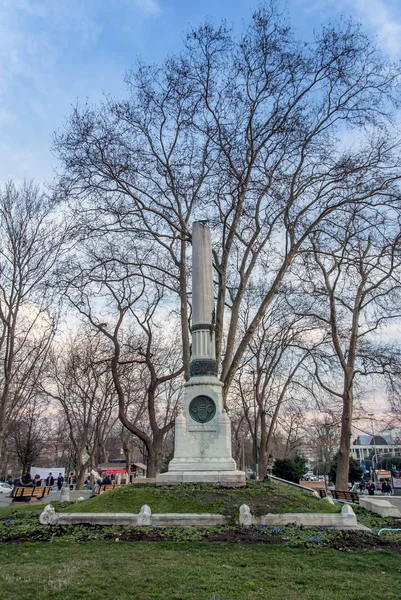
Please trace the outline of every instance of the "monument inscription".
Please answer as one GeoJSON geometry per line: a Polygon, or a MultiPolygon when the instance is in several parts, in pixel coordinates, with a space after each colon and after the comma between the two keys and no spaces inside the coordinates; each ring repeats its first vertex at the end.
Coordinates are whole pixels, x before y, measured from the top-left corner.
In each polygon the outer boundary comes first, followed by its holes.
{"type": "Polygon", "coordinates": [[[214,417],[216,413],[216,406],[213,400],[209,397],[205,395],[199,395],[192,400],[189,405],[189,413],[193,420],[201,423],[205,423],[210,421],[214,417]]]}

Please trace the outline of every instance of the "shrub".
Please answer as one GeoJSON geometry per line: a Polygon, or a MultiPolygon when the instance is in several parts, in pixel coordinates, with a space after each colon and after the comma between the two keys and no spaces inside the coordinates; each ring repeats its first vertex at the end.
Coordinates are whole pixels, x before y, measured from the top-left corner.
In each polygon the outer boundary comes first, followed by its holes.
{"type": "Polygon", "coordinates": [[[294,460],[290,459],[276,459],[273,469],[273,475],[281,478],[295,483],[299,483],[300,478],[303,476],[304,472],[303,466],[294,460]]]}

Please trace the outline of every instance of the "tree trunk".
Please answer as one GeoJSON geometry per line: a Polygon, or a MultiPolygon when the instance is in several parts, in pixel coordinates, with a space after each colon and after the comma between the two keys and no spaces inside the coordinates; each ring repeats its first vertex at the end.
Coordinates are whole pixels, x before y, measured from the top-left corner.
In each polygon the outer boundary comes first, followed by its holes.
{"type": "Polygon", "coordinates": [[[126,485],[130,484],[131,471],[132,457],[132,450],[129,446],[129,444],[125,444],[123,448],[125,458],[126,462],[126,470],[127,474],[126,479],[126,485]]]}
{"type": "Polygon", "coordinates": [[[4,456],[4,443],[5,423],[5,406],[2,404],[0,404],[0,466],[3,466],[4,456]]]}
{"type": "Polygon", "coordinates": [[[341,427],[341,432],[336,479],[336,490],[348,490],[349,461],[352,431],[351,426],[352,421],[353,401],[352,375],[346,375],[345,379],[343,401],[343,409],[341,427]]]}
{"type": "Polygon", "coordinates": [[[76,485],[76,489],[79,490],[83,489],[84,486],[85,474],[91,462],[91,458],[90,458],[82,464],[81,460],[77,468],[76,485]]]}
{"type": "Polygon", "coordinates": [[[162,451],[163,435],[157,436],[155,434],[152,445],[147,446],[148,455],[147,464],[147,478],[155,478],[159,470],[162,458],[162,451]]]}

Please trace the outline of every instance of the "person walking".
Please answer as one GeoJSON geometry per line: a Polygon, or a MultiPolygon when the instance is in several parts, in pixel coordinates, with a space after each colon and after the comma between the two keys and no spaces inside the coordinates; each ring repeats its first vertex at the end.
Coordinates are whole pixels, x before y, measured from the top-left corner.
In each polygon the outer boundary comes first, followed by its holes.
{"type": "Polygon", "coordinates": [[[64,477],[63,476],[60,472],[57,478],[57,487],[60,492],[63,486],[64,481],[64,477]]]}
{"type": "Polygon", "coordinates": [[[390,496],[392,491],[392,488],[388,480],[386,478],[386,480],[382,482],[382,492],[384,496],[390,496]]]}
{"type": "Polygon", "coordinates": [[[53,487],[54,483],[54,477],[53,477],[51,472],[50,472],[46,480],[46,486],[51,487],[53,487]]]}
{"type": "Polygon", "coordinates": [[[374,495],[375,489],[376,489],[375,484],[371,481],[370,480],[367,486],[368,494],[370,495],[374,495]]]}

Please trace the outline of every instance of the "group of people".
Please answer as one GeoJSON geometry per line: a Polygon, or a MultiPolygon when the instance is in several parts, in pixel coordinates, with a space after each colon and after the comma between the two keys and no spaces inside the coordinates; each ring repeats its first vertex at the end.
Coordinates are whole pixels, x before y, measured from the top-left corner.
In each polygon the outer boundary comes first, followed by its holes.
{"type": "Polygon", "coordinates": [[[53,487],[56,481],[59,492],[62,488],[64,483],[64,478],[61,472],[55,480],[51,471],[48,476],[44,481],[46,482],[43,485],[42,481],[43,481],[38,473],[32,478],[30,473],[28,470],[21,478],[17,479],[14,483],[16,485],[20,485],[24,487],[38,487],[44,485],[49,487],[53,487]]]}
{"type": "MultiPolygon", "coordinates": [[[[354,484],[355,492],[358,488],[360,493],[362,493],[366,490],[368,493],[368,495],[374,495],[377,488],[374,482],[370,480],[366,483],[363,479],[359,484],[354,484]]],[[[381,490],[384,496],[390,496],[392,493],[392,488],[388,478],[381,483],[381,490]]]]}

